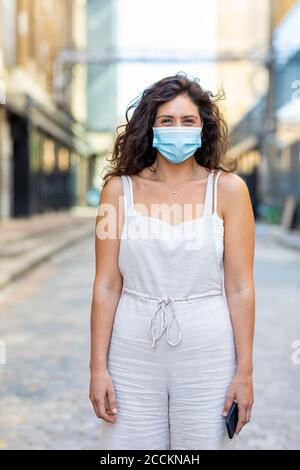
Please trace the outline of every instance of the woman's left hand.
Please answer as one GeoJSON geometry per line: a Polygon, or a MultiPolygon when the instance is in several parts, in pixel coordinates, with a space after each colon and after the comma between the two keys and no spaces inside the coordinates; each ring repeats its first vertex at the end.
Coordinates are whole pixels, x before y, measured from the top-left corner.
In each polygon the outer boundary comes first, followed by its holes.
{"type": "Polygon", "coordinates": [[[238,421],[236,431],[237,436],[245,424],[246,424],[250,421],[252,406],[253,406],[254,398],[253,385],[252,376],[245,376],[236,374],[233,379],[228,389],[227,393],[226,400],[223,411],[223,416],[227,416],[227,415],[234,400],[238,403],[238,421]]]}

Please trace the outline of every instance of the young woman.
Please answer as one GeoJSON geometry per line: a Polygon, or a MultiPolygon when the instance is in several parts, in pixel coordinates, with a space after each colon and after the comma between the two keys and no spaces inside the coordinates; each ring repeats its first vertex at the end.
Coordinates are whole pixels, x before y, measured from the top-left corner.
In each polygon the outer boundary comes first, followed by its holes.
{"type": "Polygon", "coordinates": [[[123,133],[116,138],[112,159],[112,170],[106,174],[96,221],[96,271],[93,289],[91,320],[91,372],[90,397],[96,414],[101,420],[101,449],[236,449],[237,435],[249,420],[253,403],[252,364],[255,306],[253,271],[255,222],[247,186],[225,159],[227,126],[216,104],[218,96],[202,89],[198,79],[190,79],[184,74],[179,73],[160,80],[146,89],[139,100],[128,108],[126,115],[127,124],[123,133]],[[239,417],[235,437],[229,440],[224,419],[234,400],[238,403],[239,417]],[[135,108],[132,117],[128,120],[128,110],[135,108]]]}

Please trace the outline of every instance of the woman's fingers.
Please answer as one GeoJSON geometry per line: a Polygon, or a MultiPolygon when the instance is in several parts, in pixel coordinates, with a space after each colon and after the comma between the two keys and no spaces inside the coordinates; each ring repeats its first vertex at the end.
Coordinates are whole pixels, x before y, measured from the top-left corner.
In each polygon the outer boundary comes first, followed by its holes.
{"type": "Polygon", "coordinates": [[[102,399],[101,397],[97,405],[99,409],[100,415],[99,417],[109,422],[115,423],[115,416],[111,415],[111,413],[109,407],[107,408],[106,402],[106,398],[105,395],[102,399]]]}
{"type": "Polygon", "coordinates": [[[223,410],[223,416],[227,416],[231,407],[232,404],[234,400],[234,394],[228,393],[225,404],[223,410]]]}
{"type": "Polygon", "coordinates": [[[236,434],[238,435],[245,424],[247,424],[249,420],[248,418],[249,416],[248,411],[248,407],[245,405],[239,404],[238,407],[239,412],[238,413],[238,421],[236,430],[236,434]]]}
{"type": "Polygon", "coordinates": [[[251,406],[248,406],[247,411],[247,422],[249,422],[251,418],[251,406]]]}
{"type": "Polygon", "coordinates": [[[116,419],[117,408],[115,395],[114,388],[112,381],[108,373],[106,371],[105,373],[95,374],[91,376],[90,388],[90,392],[89,397],[92,402],[95,413],[98,418],[101,418],[109,422],[114,423],[116,419]]]}
{"type": "Polygon", "coordinates": [[[107,398],[108,397],[104,396],[103,397],[95,398],[96,397],[91,398],[92,403],[95,413],[97,417],[113,423],[115,422],[115,415],[112,413],[108,404],[107,398]]]}
{"type": "Polygon", "coordinates": [[[239,434],[244,425],[250,422],[252,410],[253,403],[253,399],[250,403],[240,404],[238,404],[238,411],[239,409],[238,417],[238,421],[236,430],[236,434],[239,434]]]}
{"type": "Polygon", "coordinates": [[[113,387],[110,387],[108,390],[107,395],[107,399],[108,407],[111,413],[115,415],[117,412],[117,406],[115,394],[113,387]]]}

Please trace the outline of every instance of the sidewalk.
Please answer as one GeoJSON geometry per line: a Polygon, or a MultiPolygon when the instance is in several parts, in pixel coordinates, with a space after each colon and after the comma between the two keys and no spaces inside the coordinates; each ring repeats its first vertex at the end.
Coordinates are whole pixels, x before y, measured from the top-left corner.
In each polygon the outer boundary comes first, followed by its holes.
{"type": "Polygon", "coordinates": [[[266,236],[270,237],[274,240],[280,244],[288,247],[293,249],[300,250],[300,230],[285,230],[282,226],[277,224],[275,225],[260,221],[256,221],[256,232],[258,236],[266,236]]]}
{"type": "Polygon", "coordinates": [[[95,224],[97,208],[85,207],[75,207],[70,210],[44,213],[24,218],[11,219],[0,222],[0,290],[58,251],[84,237],[92,235],[95,229],[95,224]]]}

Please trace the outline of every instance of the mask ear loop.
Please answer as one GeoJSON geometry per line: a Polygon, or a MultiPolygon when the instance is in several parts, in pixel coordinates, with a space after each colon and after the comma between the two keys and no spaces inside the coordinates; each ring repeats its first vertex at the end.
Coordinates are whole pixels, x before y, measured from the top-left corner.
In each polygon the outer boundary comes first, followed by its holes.
{"type": "Polygon", "coordinates": [[[203,143],[203,129],[204,125],[203,123],[200,130],[200,135],[203,143]]]}

